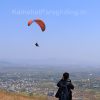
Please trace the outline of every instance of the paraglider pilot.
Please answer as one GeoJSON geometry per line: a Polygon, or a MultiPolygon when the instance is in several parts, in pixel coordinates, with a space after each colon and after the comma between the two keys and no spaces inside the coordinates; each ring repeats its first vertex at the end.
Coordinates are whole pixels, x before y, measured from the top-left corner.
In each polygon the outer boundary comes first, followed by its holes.
{"type": "Polygon", "coordinates": [[[39,44],[37,43],[34,44],[36,45],[34,46],[39,47],[39,44]]]}

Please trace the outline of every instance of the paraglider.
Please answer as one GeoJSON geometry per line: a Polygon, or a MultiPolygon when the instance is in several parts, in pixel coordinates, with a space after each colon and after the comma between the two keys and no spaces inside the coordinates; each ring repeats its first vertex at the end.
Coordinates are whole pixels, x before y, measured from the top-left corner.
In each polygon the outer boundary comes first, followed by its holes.
{"type": "MultiPolygon", "coordinates": [[[[38,24],[42,31],[43,33],[45,31],[46,27],[45,23],[43,23],[45,22],[40,19],[38,19],[32,20],[32,19],[28,21],[28,26],[29,26],[33,25],[31,24],[35,22],[37,24],[38,24]]],[[[37,43],[34,45],[37,47],[39,47],[39,44],[37,43]]]]}
{"type": "Polygon", "coordinates": [[[39,47],[39,44],[37,43],[34,44],[36,45],[34,46],[39,47]]]}

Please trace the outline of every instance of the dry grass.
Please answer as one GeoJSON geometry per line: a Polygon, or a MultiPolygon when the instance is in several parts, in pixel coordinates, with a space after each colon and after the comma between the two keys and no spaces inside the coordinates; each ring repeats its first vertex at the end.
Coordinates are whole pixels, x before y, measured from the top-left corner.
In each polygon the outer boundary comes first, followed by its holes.
{"type": "Polygon", "coordinates": [[[45,96],[32,96],[32,97],[20,95],[21,94],[9,93],[4,91],[0,91],[0,100],[47,100],[47,97],[45,96]]]}

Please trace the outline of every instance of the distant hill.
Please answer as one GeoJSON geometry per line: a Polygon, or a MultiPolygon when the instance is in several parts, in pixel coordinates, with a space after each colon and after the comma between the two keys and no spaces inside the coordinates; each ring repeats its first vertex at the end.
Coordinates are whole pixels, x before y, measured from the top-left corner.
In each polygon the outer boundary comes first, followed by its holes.
{"type": "Polygon", "coordinates": [[[2,67],[6,67],[11,65],[13,64],[7,61],[0,61],[0,66],[2,67]]]}
{"type": "Polygon", "coordinates": [[[73,64],[57,64],[59,65],[54,64],[50,63],[52,64],[41,64],[39,61],[39,64],[33,64],[29,63],[31,64],[23,63],[15,63],[13,62],[0,60],[0,70],[1,72],[6,71],[27,71],[38,70],[36,71],[40,70],[44,70],[45,71],[54,69],[53,70],[53,71],[58,72],[58,71],[61,72],[61,71],[64,72],[65,70],[69,72],[90,72],[94,71],[92,72],[96,71],[96,72],[100,71],[100,65],[94,65],[90,64],[92,65],[88,65],[82,64],[83,65],[73,64]],[[23,70],[24,69],[26,70],[23,70]]]}

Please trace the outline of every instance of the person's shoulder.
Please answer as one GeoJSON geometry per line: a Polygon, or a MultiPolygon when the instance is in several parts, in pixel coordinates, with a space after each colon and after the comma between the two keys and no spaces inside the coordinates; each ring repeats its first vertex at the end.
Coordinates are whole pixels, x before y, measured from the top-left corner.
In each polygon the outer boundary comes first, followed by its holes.
{"type": "Polygon", "coordinates": [[[61,79],[58,81],[63,81],[63,79],[61,79]]]}
{"type": "Polygon", "coordinates": [[[64,81],[63,79],[60,79],[58,83],[60,83],[64,81]]]}

